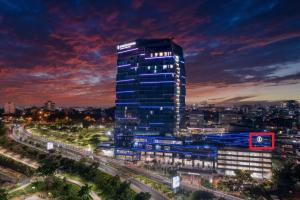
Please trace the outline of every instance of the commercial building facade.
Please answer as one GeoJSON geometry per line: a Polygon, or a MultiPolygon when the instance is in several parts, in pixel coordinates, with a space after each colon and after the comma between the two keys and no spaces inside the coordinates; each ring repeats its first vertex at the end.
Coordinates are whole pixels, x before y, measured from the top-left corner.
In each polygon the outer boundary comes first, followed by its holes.
{"type": "MultiPolygon", "coordinates": [[[[206,134],[197,134],[190,137],[183,137],[178,133],[183,123],[185,107],[186,83],[184,61],[182,48],[176,44],[170,39],[140,39],[135,41],[123,44],[117,46],[117,50],[118,58],[117,62],[115,128],[115,156],[118,158],[132,161],[149,162],[155,162],[164,165],[175,165],[179,167],[192,169],[211,170],[218,171],[227,175],[233,174],[227,170],[244,169],[249,170],[255,178],[267,178],[271,170],[269,160],[272,153],[262,153],[262,159],[256,160],[256,153],[249,148],[249,133],[232,133],[206,134]],[[232,152],[225,150],[228,147],[233,148],[237,156],[231,160],[232,152]],[[253,166],[260,165],[262,170],[256,171],[253,166]]],[[[265,140],[262,145],[270,145],[270,141],[265,140]]]]}
{"type": "Polygon", "coordinates": [[[224,149],[219,149],[217,159],[217,170],[221,173],[228,176],[235,176],[235,170],[242,170],[249,171],[253,178],[264,179],[271,179],[272,175],[272,156],[271,152],[261,151],[250,151],[247,149],[226,148],[224,149]]]}
{"type": "Polygon", "coordinates": [[[117,148],[116,154],[119,148],[131,148],[133,145],[133,138],[138,135],[147,136],[170,136],[178,134],[184,114],[185,104],[185,72],[182,48],[176,44],[170,39],[140,39],[133,42],[122,44],[117,46],[117,50],[118,58],[117,63],[116,98],[116,112],[115,117],[116,121],[115,132],[115,144],[117,148]]]}

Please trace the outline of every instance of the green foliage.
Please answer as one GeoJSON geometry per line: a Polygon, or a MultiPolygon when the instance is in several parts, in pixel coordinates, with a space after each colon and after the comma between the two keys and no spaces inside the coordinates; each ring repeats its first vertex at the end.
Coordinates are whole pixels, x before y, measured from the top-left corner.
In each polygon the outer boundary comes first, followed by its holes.
{"type": "Polygon", "coordinates": [[[290,191],[296,190],[295,189],[296,184],[300,179],[300,165],[298,164],[299,165],[292,163],[288,162],[284,164],[283,168],[279,169],[278,169],[274,171],[273,182],[276,188],[279,195],[282,196],[288,195],[290,191]]]}
{"type": "MultiPolygon", "coordinates": [[[[25,152],[23,149],[24,145],[18,143],[12,140],[9,140],[5,147],[16,153],[28,158],[35,159],[40,161],[42,165],[38,171],[44,175],[51,176],[57,168],[67,173],[76,175],[81,177],[85,181],[90,182],[96,185],[96,189],[101,192],[101,196],[105,199],[110,200],[117,200],[121,199],[132,200],[135,198],[136,194],[130,187],[130,182],[122,182],[118,176],[112,176],[101,171],[97,169],[99,165],[93,164],[88,165],[83,162],[79,162],[58,156],[47,154],[39,153],[38,151],[28,148],[25,152]]],[[[65,186],[63,190],[68,191],[69,186],[65,186]]],[[[22,168],[22,173],[27,170],[22,168]]],[[[72,198],[72,200],[76,200],[76,198],[72,198]]],[[[1,156],[0,158],[0,164],[1,162],[1,156]]],[[[76,194],[78,196],[78,190],[76,194]]],[[[51,185],[48,181],[47,183],[51,185]]]]}
{"type": "Polygon", "coordinates": [[[13,152],[21,155],[28,158],[35,160],[35,159],[39,159],[39,156],[44,155],[46,156],[46,154],[41,153],[36,150],[29,148],[26,146],[18,143],[13,140],[12,140],[5,136],[1,137],[0,138],[0,145],[5,148],[8,149],[13,152]]]}
{"type": "Polygon", "coordinates": [[[47,158],[42,160],[42,164],[38,169],[37,171],[43,175],[48,176],[53,175],[54,173],[58,168],[59,167],[59,163],[54,161],[54,160],[47,158]]]}
{"type": "Polygon", "coordinates": [[[79,197],[83,200],[88,200],[90,199],[90,195],[89,195],[91,191],[91,186],[90,186],[86,184],[83,186],[82,186],[78,193],[78,197],[79,197]]]}
{"type": "Polygon", "coordinates": [[[145,192],[140,192],[142,193],[137,194],[134,199],[135,200],[150,200],[151,199],[151,195],[149,193],[145,192]]]}
{"type": "Polygon", "coordinates": [[[211,200],[215,198],[214,194],[204,191],[197,191],[193,192],[189,198],[189,200],[211,200]]]}
{"type": "Polygon", "coordinates": [[[0,189],[0,200],[8,200],[8,194],[5,189],[0,189]]]}
{"type": "Polygon", "coordinates": [[[203,179],[202,182],[201,182],[203,186],[208,188],[212,188],[212,186],[210,182],[206,179],[203,179]]]}
{"type": "Polygon", "coordinates": [[[250,172],[246,170],[235,170],[235,181],[236,179],[235,183],[238,189],[242,189],[240,188],[245,184],[249,184],[253,183],[254,180],[253,179],[250,172]]]}
{"type": "Polygon", "coordinates": [[[93,144],[95,146],[101,142],[101,139],[100,141],[99,136],[95,135],[94,134],[90,140],[91,144],[93,144]]]}
{"type": "Polygon", "coordinates": [[[23,164],[15,161],[13,159],[6,157],[0,155],[0,165],[5,167],[10,168],[14,170],[19,172],[28,176],[31,176],[34,172],[34,170],[26,165],[23,164]]]}
{"type": "Polygon", "coordinates": [[[239,184],[250,183],[253,181],[253,177],[252,179],[251,174],[249,171],[245,170],[235,170],[235,177],[237,181],[239,184]]]}
{"type": "Polygon", "coordinates": [[[0,122],[0,137],[5,135],[6,131],[6,129],[3,123],[0,122]]]}
{"type": "Polygon", "coordinates": [[[35,187],[35,191],[50,192],[54,198],[60,199],[63,200],[83,200],[82,198],[78,196],[79,190],[80,192],[80,187],[77,186],[66,182],[66,181],[60,179],[52,176],[48,176],[42,183],[42,181],[34,182],[33,185],[35,187]]]}
{"type": "Polygon", "coordinates": [[[230,189],[227,183],[221,181],[221,182],[218,183],[217,188],[221,190],[226,192],[230,191],[230,189]]]}
{"type": "MultiPolygon", "coordinates": [[[[122,182],[118,176],[112,176],[108,174],[102,172],[97,169],[97,164],[87,165],[81,162],[77,162],[66,158],[60,158],[60,169],[68,173],[73,174],[79,175],[83,180],[94,183],[99,191],[101,191],[101,195],[106,199],[119,200],[130,200],[135,198],[135,194],[130,188],[130,182],[122,182]]],[[[57,159],[54,161],[55,163],[57,159]]]]}
{"type": "Polygon", "coordinates": [[[245,189],[243,193],[248,197],[252,198],[250,199],[262,200],[263,198],[263,196],[265,192],[261,186],[252,186],[252,187],[245,189]]]}
{"type": "Polygon", "coordinates": [[[86,146],[91,145],[94,147],[102,141],[108,141],[110,137],[107,137],[104,133],[109,129],[103,128],[81,128],[67,125],[53,126],[55,125],[48,126],[50,125],[37,125],[37,126],[29,129],[31,132],[37,135],[44,136],[51,139],[67,143],[70,143],[74,145],[88,147],[86,146]]]}

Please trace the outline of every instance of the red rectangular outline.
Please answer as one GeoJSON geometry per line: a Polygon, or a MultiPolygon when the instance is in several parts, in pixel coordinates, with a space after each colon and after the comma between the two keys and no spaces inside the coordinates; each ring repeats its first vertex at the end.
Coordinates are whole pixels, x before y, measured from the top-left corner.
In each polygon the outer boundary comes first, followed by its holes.
{"type": "Polygon", "coordinates": [[[272,132],[250,132],[249,135],[249,150],[274,150],[275,148],[275,134],[272,132]],[[252,137],[254,136],[271,136],[272,142],[272,146],[266,147],[255,147],[251,145],[253,145],[252,142],[252,137]]]}

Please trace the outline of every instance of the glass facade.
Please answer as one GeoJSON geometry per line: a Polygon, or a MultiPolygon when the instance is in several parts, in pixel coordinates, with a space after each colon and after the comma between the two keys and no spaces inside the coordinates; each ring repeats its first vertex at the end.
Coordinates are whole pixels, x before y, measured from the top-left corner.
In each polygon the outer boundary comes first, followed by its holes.
{"type": "Polygon", "coordinates": [[[186,85],[184,61],[182,48],[176,44],[170,39],[140,39],[133,42],[122,44],[117,46],[117,52],[118,56],[117,63],[116,92],[116,112],[115,143],[117,148],[129,148],[133,147],[133,137],[138,135],[147,136],[171,136],[177,134],[181,125],[185,107],[185,83],[186,85]]]}

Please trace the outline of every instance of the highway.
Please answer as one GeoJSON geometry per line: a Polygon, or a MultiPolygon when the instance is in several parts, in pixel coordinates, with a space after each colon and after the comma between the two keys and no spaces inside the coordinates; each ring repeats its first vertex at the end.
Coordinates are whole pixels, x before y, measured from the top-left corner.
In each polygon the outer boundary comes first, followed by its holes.
{"type": "MultiPolygon", "coordinates": [[[[144,169],[133,166],[125,166],[125,164],[122,168],[137,174],[143,175],[156,181],[159,182],[169,185],[173,184],[171,179],[167,177],[149,170],[144,169]]],[[[198,187],[185,183],[181,182],[181,188],[187,191],[191,191],[193,192],[199,190],[201,190],[213,193],[214,195],[218,197],[222,197],[229,200],[244,200],[241,198],[237,197],[223,193],[223,192],[206,188],[202,186],[198,187]]]]}
{"type": "MultiPolygon", "coordinates": [[[[155,190],[151,187],[134,179],[126,174],[120,171],[119,169],[109,165],[112,159],[107,158],[93,155],[93,153],[87,150],[70,145],[55,141],[48,140],[47,138],[34,135],[29,132],[22,127],[17,128],[19,129],[14,128],[10,137],[17,142],[22,143],[22,144],[43,152],[48,152],[46,149],[47,142],[52,142],[55,150],[58,152],[64,157],[78,161],[83,158],[89,158],[98,161],[99,165],[98,169],[106,173],[113,175],[113,176],[118,175],[122,181],[130,181],[132,189],[138,192],[150,192],[152,199],[159,200],[165,200],[169,199],[159,192],[155,190]],[[29,144],[28,141],[32,142],[36,145],[29,144]],[[42,146],[45,147],[45,149],[40,147],[42,146]],[[35,146],[38,144],[39,147],[35,146]]],[[[119,165],[118,161],[113,163],[119,165]]]]}

